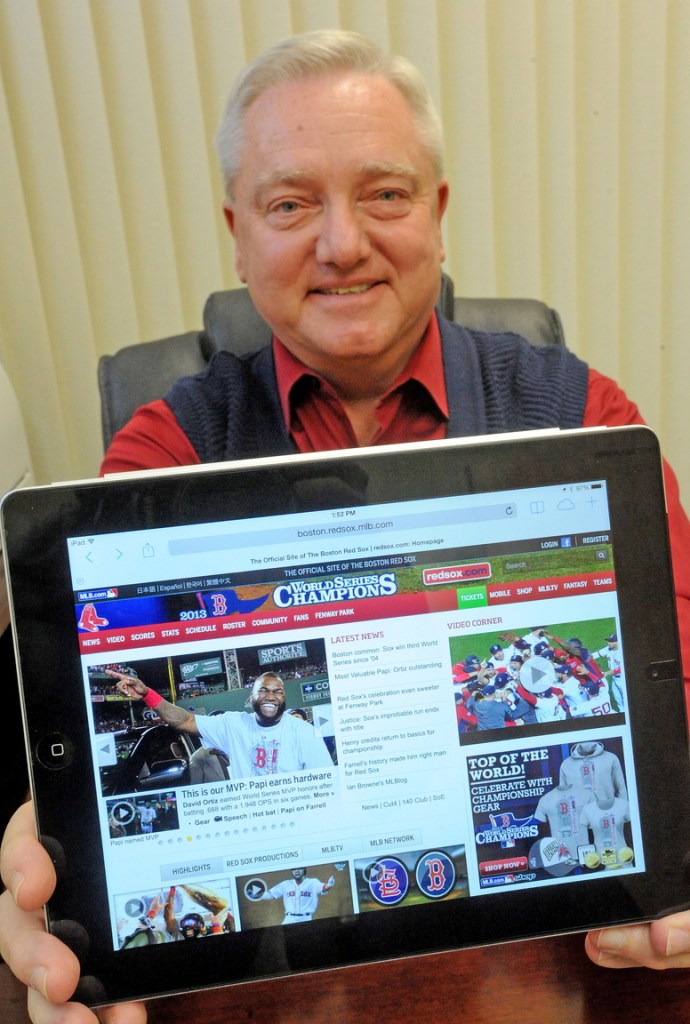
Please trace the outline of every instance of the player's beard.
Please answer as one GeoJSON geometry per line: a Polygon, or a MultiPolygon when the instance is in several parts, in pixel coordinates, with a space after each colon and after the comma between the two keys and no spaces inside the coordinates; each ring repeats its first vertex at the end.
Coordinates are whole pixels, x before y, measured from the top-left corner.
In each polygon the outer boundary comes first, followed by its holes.
{"type": "Polygon", "coordinates": [[[264,716],[261,705],[269,702],[262,702],[257,698],[252,698],[251,703],[252,708],[256,716],[258,723],[263,727],[269,727],[277,725],[281,720],[285,710],[285,701],[271,701],[270,703],[278,705],[273,716],[264,716]]]}

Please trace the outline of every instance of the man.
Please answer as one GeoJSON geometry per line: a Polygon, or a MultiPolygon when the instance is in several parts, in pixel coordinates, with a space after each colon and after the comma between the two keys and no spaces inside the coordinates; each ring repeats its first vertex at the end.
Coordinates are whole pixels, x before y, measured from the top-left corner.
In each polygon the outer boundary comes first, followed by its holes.
{"type": "Polygon", "coordinates": [[[508,704],[511,712],[511,717],[515,725],[533,725],[537,723],[537,716],[534,706],[530,704],[516,692],[517,677],[513,678],[508,672],[504,673],[499,673],[499,676],[506,675],[507,681],[504,687],[502,699],[508,704]]]}
{"type": "Polygon", "coordinates": [[[502,665],[507,664],[506,653],[502,645],[498,643],[496,643],[490,646],[490,659],[496,664],[500,663],[502,665]]]}
{"type": "Polygon", "coordinates": [[[484,667],[477,655],[470,655],[465,658],[463,662],[458,662],[452,666],[453,679],[454,685],[463,686],[471,682],[479,684],[483,682],[484,672],[484,667]]]}
{"type": "Polygon", "coordinates": [[[535,710],[536,722],[544,724],[551,724],[566,718],[566,713],[561,703],[562,691],[555,687],[550,687],[538,693],[533,693],[528,690],[518,681],[516,685],[516,692],[521,699],[532,706],[535,710]]]}
{"type": "Polygon", "coordinates": [[[157,816],[156,811],[147,800],[143,805],[139,807],[139,815],[141,826],[141,831],[144,833],[153,833],[153,824],[157,816]]]}
{"type": "MultiPolygon", "coordinates": [[[[439,320],[434,311],[443,252],[441,222],[450,190],[442,174],[440,125],[419,72],[398,58],[389,58],[358,35],[322,31],[294,38],[263,54],[243,74],[230,99],[217,139],[226,185],[225,217],[235,240],[237,270],[275,336],[272,346],[242,358],[220,352],[200,378],[177,383],[165,399],[143,408],[114,440],[104,462],[104,471],[171,466],[217,460],[553,426],[574,427],[641,423],[639,411],[614,384],[558,345],[534,349],[516,335],[485,336],[439,320]]],[[[0,953],[30,989],[30,1010],[39,1024],[78,1024],[90,1019],[80,1007],[54,1007],[70,997],[79,974],[76,958],[54,938],[39,934],[35,913],[54,887],[54,870],[34,838],[30,808],[23,807],[7,832],[1,871],[10,891],[0,898],[0,953]]],[[[690,525],[681,508],[676,480],[667,468],[666,487],[686,666],[690,666],[690,525]]],[[[666,938],[671,933],[671,949],[690,965],[690,927],[679,936],[660,924],[633,932],[632,956],[665,967],[666,938]]],[[[140,1003],[117,1007],[117,1024],[140,1024],[146,1016],[140,1003]]],[[[614,932],[617,964],[628,949],[628,933],[614,932]]],[[[591,941],[610,944],[608,937],[597,934],[591,941]]]]}
{"type": "Polygon", "coordinates": [[[255,678],[249,700],[253,712],[227,712],[212,716],[200,715],[169,702],[140,679],[109,669],[107,673],[117,681],[117,690],[126,697],[142,701],[156,713],[163,722],[182,732],[200,736],[205,747],[218,749],[229,758],[232,775],[236,778],[291,772],[303,769],[333,767],[333,761],[323,740],[311,725],[291,715],[285,715],[286,703],[284,684],[279,676],[269,671],[255,678]]]}
{"type": "Polygon", "coordinates": [[[477,731],[485,731],[506,727],[513,719],[511,710],[505,701],[496,698],[496,689],[494,685],[488,684],[471,696],[467,702],[467,710],[477,718],[477,731]]]}
{"type": "Polygon", "coordinates": [[[619,644],[617,634],[612,634],[606,638],[606,645],[599,650],[592,653],[591,657],[595,659],[606,657],[608,664],[608,668],[603,675],[609,679],[609,689],[619,711],[625,711],[625,700],[623,688],[624,677],[622,652],[619,644]]]}
{"type": "Polygon", "coordinates": [[[312,920],[317,909],[320,896],[327,894],[335,884],[335,880],[332,875],[325,884],[316,878],[308,878],[304,866],[290,870],[291,878],[283,880],[264,892],[258,898],[262,900],[283,899],[284,909],[284,917],[282,924],[295,924],[312,920]]]}
{"type": "Polygon", "coordinates": [[[515,653],[509,660],[508,671],[511,676],[515,681],[519,680],[520,670],[524,664],[524,660],[522,656],[515,653]]]}
{"type": "Polygon", "coordinates": [[[572,670],[569,665],[558,663],[555,667],[556,675],[559,689],[563,692],[570,716],[574,718],[591,717],[594,713],[593,708],[590,704],[590,697],[584,684],[577,678],[573,676],[572,670]]]}

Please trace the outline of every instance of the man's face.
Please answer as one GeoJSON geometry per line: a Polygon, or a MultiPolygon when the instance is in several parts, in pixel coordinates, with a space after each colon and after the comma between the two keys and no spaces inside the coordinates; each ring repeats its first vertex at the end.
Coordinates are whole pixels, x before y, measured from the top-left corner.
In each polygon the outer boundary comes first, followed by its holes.
{"type": "Polygon", "coordinates": [[[304,880],[306,872],[303,868],[292,869],[291,873],[294,880],[299,884],[304,880]]]}
{"type": "Polygon", "coordinates": [[[274,86],[259,97],[247,111],[245,143],[233,201],[226,204],[226,217],[236,242],[236,265],[241,279],[247,283],[256,307],[289,350],[309,366],[337,385],[348,378],[360,387],[368,380],[395,379],[424,333],[438,294],[443,253],[439,223],[447,200],[447,183],[437,181],[405,98],[386,80],[359,74],[344,73],[274,86]]]}
{"type": "Polygon", "coordinates": [[[278,679],[269,676],[257,681],[253,687],[250,702],[253,710],[262,724],[269,725],[276,724],[280,721],[285,709],[285,692],[282,682],[278,679]]]}

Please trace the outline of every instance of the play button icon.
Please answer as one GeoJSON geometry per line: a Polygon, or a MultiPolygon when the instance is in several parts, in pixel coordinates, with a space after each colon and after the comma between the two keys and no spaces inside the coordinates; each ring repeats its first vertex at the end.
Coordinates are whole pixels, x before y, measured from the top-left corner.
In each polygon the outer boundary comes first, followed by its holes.
{"type": "Polygon", "coordinates": [[[132,823],[135,819],[137,815],[137,811],[135,806],[131,801],[125,800],[120,800],[109,808],[111,818],[118,824],[122,826],[126,826],[132,823]]]}
{"type": "Polygon", "coordinates": [[[550,660],[537,656],[529,658],[520,669],[519,674],[520,682],[525,689],[533,694],[541,694],[556,684],[556,674],[554,666],[550,660]]]}

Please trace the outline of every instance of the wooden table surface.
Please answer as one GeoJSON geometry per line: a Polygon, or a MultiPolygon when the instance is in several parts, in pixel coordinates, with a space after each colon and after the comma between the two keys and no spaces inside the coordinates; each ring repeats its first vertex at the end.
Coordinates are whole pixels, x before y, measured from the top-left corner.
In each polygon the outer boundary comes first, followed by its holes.
{"type": "MultiPolygon", "coordinates": [[[[690,1021],[690,971],[653,972],[641,969],[614,971],[594,967],[582,953],[583,936],[562,936],[555,938],[497,946],[288,978],[155,1000],[148,1007],[150,1024],[373,1024],[595,1024],[683,1024],[690,1021]]],[[[0,967],[0,1019],[3,1024],[28,1024],[23,991],[4,965],[0,967]]]]}

